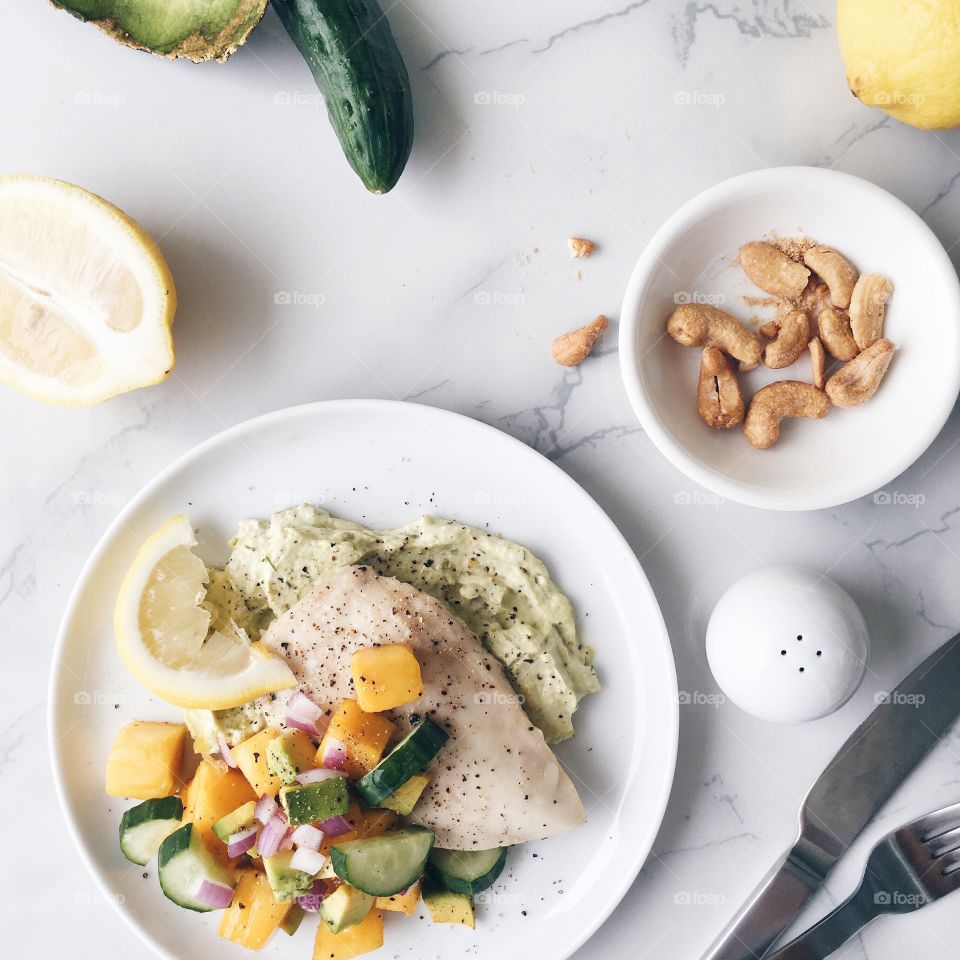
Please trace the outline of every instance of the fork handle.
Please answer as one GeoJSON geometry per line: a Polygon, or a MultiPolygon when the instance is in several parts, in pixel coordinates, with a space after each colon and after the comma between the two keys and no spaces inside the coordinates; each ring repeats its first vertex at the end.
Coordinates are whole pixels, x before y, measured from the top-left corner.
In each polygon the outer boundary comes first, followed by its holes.
{"type": "Polygon", "coordinates": [[[862,883],[854,893],[818,922],[798,937],[774,953],[765,956],[764,960],[824,960],[860,930],[885,911],[882,897],[878,898],[870,884],[862,883]]]}

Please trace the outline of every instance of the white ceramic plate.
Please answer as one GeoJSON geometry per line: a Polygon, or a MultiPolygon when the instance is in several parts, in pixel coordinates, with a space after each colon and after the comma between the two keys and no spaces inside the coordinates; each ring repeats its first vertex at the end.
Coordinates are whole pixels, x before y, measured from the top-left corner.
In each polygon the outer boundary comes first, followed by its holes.
{"type": "MultiPolygon", "coordinates": [[[[217,917],[187,913],[162,897],[152,864],[144,869],[126,862],[117,848],[117,829],[124,803],[103,794],[104,762],[116,730],[132,719],[178,719],[178,711],[148,695],[124,669],[114,650],[111,612],[122,576],[145,536],[172,515],[186,509],[199,534],[201,555],[209,562],[222,562],[240,517],[267,517],[276,510],[305,501],[320,503],[337,515],[375,525],[398,525],[427,512],[495,530],[534,549],[574,602],[585,641],[594,646],[603,691],[588,698],[576,717],[578,736],[556,750],[578,787],[588,811],[589,824],[572,834],[514,850],[502,880],[481,897],[477,930],[436,926],[417,918],[389,915],[382,957],[440,957],[462,952],[476,958],[567,957],[606,919],[634,879],[650,849],[664,812],[674,772],[678,721],[676,677],[669,642],[656,599],[630,547],[592,499],[558,468],[518,441],[476,421],[428,407],[376,401],[342,401],[293,408],[242,424],[197,447],[149,485],[112,524],[86,565],[66,610],[54,660],[50,704],[51,751],[61,802],[81,853],[104,891],[130,925],[161,957],[239,960],[244,951],[216,936],[217,917]]],[[[294,938],[275,937],[264,953],[282,960],[310,960],[313,932],[307,924],[294,938]]]]}
{"type": "MultiPolygon", "coordinates": [[[[761,507],[789,510],[818,509],[843,503],[884,487],[924,453],[945,422],[960,392],[960,283],[946,252],[927,225],[908,207],[878,186],[846,174],[820,168],[792,167],[757,171],[725,181],[690,200],[661,227],[642,254],[628,285],[619,325],[621,368],[628,395],[642,425],[663,454],[692,479],[724,497],[761,507]],[[768,451],[752,450],[739,429],[715,432],[704,425],[696,412],[695,395],[700,351],[679,346],[665,332],[666,319],[678,303],[698,297],[746,321],[755,311],[742,302],[743,295],[762,296],[735,263],[740,245],[771,233],[786,237],[809,236],[842,252],[862,271],[886,274],[895,284],[884,333],[899,346],[887,376],[874,398],[857,409],[832,409],[824,421],[786,421],[779,443],[768,451]]],[[[743,377],[746,395],[773,379],[810,379],[809,353],[782,372],[761,367],[743,377]]]]}

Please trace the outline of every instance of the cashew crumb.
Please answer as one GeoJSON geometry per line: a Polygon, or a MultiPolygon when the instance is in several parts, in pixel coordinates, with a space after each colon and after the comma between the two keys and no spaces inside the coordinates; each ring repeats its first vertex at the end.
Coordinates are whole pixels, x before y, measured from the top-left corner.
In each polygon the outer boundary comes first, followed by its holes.
{"type": "Polygon", "coordinates": [[[581,259],[589,256],[596,250],[596,245],[591,241],[583,238],[569,237],[567,242],[571,258],[576,259],[581,259]]]}
{"type": "Polygon", "coordinates": [[[553,341],[551,352],[554,360],[561,365],[571,367],[579,364],[589,355],[598,340],[608,326],[608,318],[603,315],[598,315],[594,320],[582,327],[558,337],[553,341]]]}

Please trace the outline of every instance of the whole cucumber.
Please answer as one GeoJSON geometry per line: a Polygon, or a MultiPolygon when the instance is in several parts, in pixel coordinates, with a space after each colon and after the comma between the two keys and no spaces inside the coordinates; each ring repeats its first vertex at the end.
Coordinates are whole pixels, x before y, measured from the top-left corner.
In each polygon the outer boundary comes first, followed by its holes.
{"type": "Polygon", "coordinates": [[[411,150],[414,126],[411,90],[407,71],[386,17],[375,0],[271,0],[283,24],[308,63],[325,100],[330,119],[348,161],[369,191],[379,195],[388,191],[398,182],[411,150]]]}

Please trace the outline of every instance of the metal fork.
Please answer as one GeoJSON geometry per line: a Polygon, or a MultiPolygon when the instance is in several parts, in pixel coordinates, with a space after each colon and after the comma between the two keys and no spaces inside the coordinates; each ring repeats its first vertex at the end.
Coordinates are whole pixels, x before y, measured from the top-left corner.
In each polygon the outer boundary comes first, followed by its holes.
{"type": "Polygon", "coordinates": [[[823,960],[874,919],[883,914],[913,912],[960,887],[960,802],[923,816],[889,834],[874,847],[868,859],[861,883],[852,895],[815,925],[778,951],[764,955],[764,960],[823,960]]]}

